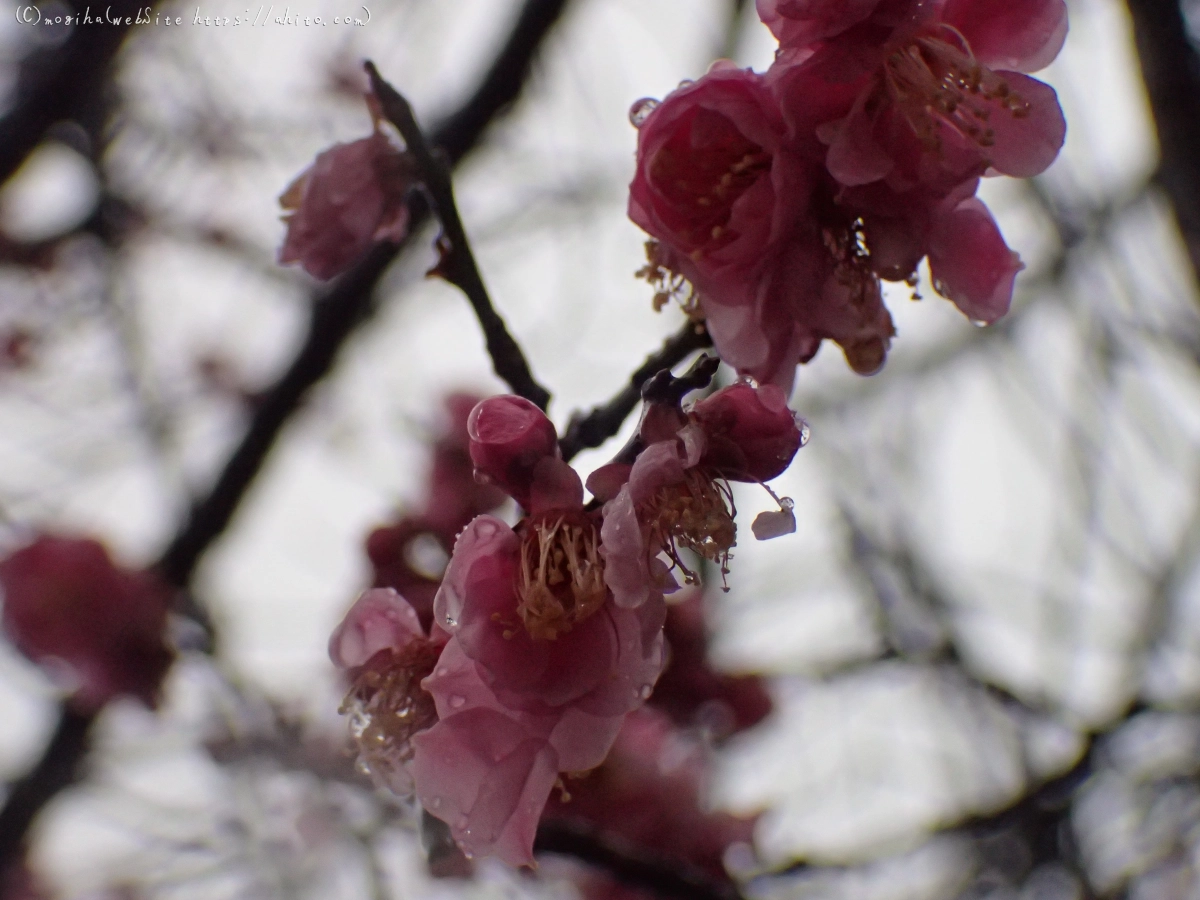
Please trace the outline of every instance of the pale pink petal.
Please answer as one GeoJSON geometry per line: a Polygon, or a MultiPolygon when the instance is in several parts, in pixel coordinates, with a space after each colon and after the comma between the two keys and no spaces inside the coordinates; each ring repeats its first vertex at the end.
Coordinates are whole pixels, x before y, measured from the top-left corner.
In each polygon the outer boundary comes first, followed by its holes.
{"type": "Polygon", "coordinates": [[[605,505],[601,539],[605,561],[604,581],[613,594],[613,601],[620,607],[635,607],[646,601],[650,593],[650,575],[647,565],[647,551],[629,488],[625,486],[614,499],[605,505]]]}
{"type": "Polygon", "coordinates": [[[602,502],[606,502],[617,496],[621,489],[627,483],[632,468],[631,464],[614,462],[599,467],[590,474],[586,482],[587,489],[592,493],[594,497],[602,502]]]}
{"type": "Polygon", "coordinates": [[[510,526],[494,516],[483,515],[475,518],[457,538],[454,550],[434,601],[434,619],[437,624],[453,634],[461,624],[464,604],[472,585],[486,579],[494,570],[493,560],[499,557],[512,557],[517,554],[520,542],[510,526]]]}
{"type": "Polygon", "coordinates": [[[395,591],[389,588],[376,588],[365,591],[356,601],[331,636],[328,649],[331,661],[342,670],[360,666],[383,649],[400,650],[413,640],[426,638],[418,617],[409,603],[395,591]]]}
{"type": "Polygon", "coordinates": [[[634,505],[642,504],[653,497],[662,487],[684,480],[684,467],[679,455],[677,441],[670,440],[653,443],[640,454],[634,464],[629,478],[629,492],[634,505]]]}
{"type": "Polygon", "coordinates": [[[411,766],[418,797],[425,809],[448,824],[456,841],[469,856],[496,855],[510,865],[533,865],[532,848],[537,823],[558,773],[557,754],[544,738],[530,735],[519,722],[491,709],[473,709],[450,717],[412,739],[416,751],[411,766]]]}
{"type": "Polygon", "coordinates": [[[469,450],[477,475],[498,486],[528,510],[534,469],[543,458],[559,456],[557,433],[552,423],[534,403],[514,395],[503,395],[482,400],[471,413],[468,420],[469,450]]]}
{"type": "Polygon", "coordinates": [[[817,134],[823,140],[828,136],[830,145],[826,158],[826,165],[831,175],[841,184],[851,186],[866,184],[884,178],[894,166],[892,158],[874,138],[874,121],[865,109],[865,104],[871,93],[864,91],[860,95],[849,115],[832,128],[818,129],[817,134]]]}
{"type": "Polygon", "coordinates": [[[766,511],[758,514],[752,523],[752,531],[756,540],[763,541],[796,532],[796,522],[794,513],[791,508],[772,511],[766,511]]]}
{"type": "Polygon", "coordinates": [[[978,61],[989,68],[1033,72],[1045,67],[1057,56],[1064,43],[1068,27],[1067,7],[1064,0],[948,0],[942,14],[942,20],[958,29],[967,41],[978,61]]]}
{"type": "Polygon", "coordinates": [[[953,301],[962,312],[974,321],[989,323],[1001,318],[1009,309],[1016,273],[1023,268],[1018,255],[1007,247],[987,207],[978,198],[970,198],[959,203],[952,209],[939,216],[935,222],[929,250],[929,263],[935,286],[939,293],[953,301]]]}

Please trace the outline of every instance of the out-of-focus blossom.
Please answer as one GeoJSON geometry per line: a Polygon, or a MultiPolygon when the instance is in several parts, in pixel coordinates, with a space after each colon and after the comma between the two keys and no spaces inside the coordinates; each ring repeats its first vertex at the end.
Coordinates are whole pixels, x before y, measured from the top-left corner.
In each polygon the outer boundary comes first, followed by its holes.
{"type": "Polygon", "coordinates": [[[367,537],[366,550],[374,570],[374,586],[393,588],[413,606],[425,628],[431,626],[433,600],[441,581],[441,575],[459,532],[477,515],[494,510],[506,501],[506,495],[497,487],[476,481],[469,449],[468,416],[481,398],[470,393],[454,392],[444,399],[446,421],[435,436],[432,449],[432,462],[425,495],[417,509],[391,524],[377,528],[367,537]]]}
{"type": "Polygon", "coordinates": [[[675,599],[668,607],[664,633],[668,650],[666,666],[648,704],[669,715],[675,724],[682,727],[698,726],[714,738],[720,739],[759,723],[771,712],[772,702],[762,678],[755,676],[735,676],[714,670],[710,664],[702,591],[694,588],[681,600],[675,599]]]}
{"type": "Polygon", "coordinates": [[[397,150],[383,133],[377,131],[369,137],[349,143],[337,144],[318,155],[312,166],[305,170],[280,197],[288,230],[278,256],[281,264],[298,263],[313,277],[326,281],[349,268],[377,242],[402,240],[408,229],[408,211],[403,199],[412,183],[413,169],[407,153],[397,150]]]}
{"type": "Polygon", "coordinates": [[[415,611],[404,598],[389,588],[374,588],[362,594],[333,633],[329,643],[329,655],[334,664],[346,673],[352,685],[340,712],[351,716],[351,732],[357,742],[360,766],[378,782],[399,794],[412,793],[412,780],[406,767],[413,755],[413,736],[437,722],[434,699],[420,686],[420,681],[432,672],[447,636],[437,628],[428,638],[415,611]]]}
{"type": "Polygon", "coordinates": [[[728,878],[722,858],[730,844],[752,842],[754,818],[740,818],[704,808],[701,795],[706,768],[705,750],[698,742],[673,727],[666,715],[646,707],[628,716],[606,761],[599,768],[566,782],[566,797],[552,799],[544,815],[547,820],[577,821],[610,836],[700,869],[716,879],[728,878]]]}
{"type": "Polygon", "coordinates": [[[165,642],[168,590],[149,573],[118,568],[96,540],[44,535],[0,562],[0,585],[3,589],[3,630],[16,647],[33,662],[46,666],[62,665],[75,683],[71,701],[84,710],[96,710],[117,696],[130,695],[154,707],[162,680],[175,655],[165,642]]]}

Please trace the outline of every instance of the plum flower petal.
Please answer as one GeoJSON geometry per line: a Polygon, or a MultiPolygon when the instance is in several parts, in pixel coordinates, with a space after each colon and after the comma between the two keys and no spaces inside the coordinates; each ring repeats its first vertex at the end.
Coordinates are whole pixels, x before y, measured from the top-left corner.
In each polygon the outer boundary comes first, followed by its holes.
{"type": "Polygon", "coordinates": [[[987,207],[977,198],[973,197],[962,201],[937,219],[931,238],[929,253],[930,270],[938,291],[953,301],[964,314],[976,321],[988,323],[996,321],[1006,313],[1011,301],[1015,276],[1023,267],[1018,255],[1007,247],[987,207]]]}
{"type": "Polygon", "coordinates": [[[340,668],[346,669],[364,665],[369,659],[381,650],[403,647],[415,639],[424,639],[425,633],[412,606],[394,590],[386,587],[365,591],[350,609],[331,637],[329,644],[329,655],[334,664],[340,668]]]}
{"type": "Polygon", "coordinates": [[[468,856],[495,855],[512,866],[533,865],[532,847],[537,824],[559,770],[558,755],[545,739],[529,732],[518,721],[492,709],[476,708],[447,718],[414,738],[415,754],[411,765],[419,799],[424,807],[450,825],[452,835],[468,856]]]}
{"type": "Polygon", "coordinates": [[[1065,0],[947,0],[942,16],[944,22],[955,27],[969,43],[975,56],[982,64],[994,69],[1034,72],[1048,65],[1060,53],[1069,27],[1065,0]]]}

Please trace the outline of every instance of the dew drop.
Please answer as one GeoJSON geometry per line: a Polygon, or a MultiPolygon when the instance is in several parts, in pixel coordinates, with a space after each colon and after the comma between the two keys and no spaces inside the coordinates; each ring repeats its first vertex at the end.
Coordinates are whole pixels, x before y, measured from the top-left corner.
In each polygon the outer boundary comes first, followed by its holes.
{"type": "Polygon", "coordinates": [[[810,437],[810,428],[807,422],[802,418],[797,415],[796,418],[796,423],[799,433],[801,447],[805,446],[808,442],[810,437]]]}
{"type": "Polygon", "coordinates": [[[629,121],[636,128],[640,128],[649,116],[659,104],[659,100],[649,97],[645,97],[634,102],[631,106],[629,112],[629,121]]]}
{"type": "Polygon", "coordinates": [[[752,376],[748,374],[742,374],[737,378],[737,383],[749,385],[751,387],[757,389],[759,386],[759,382],[752,376]]]}
{"type": "Polygon", "coordinates": [[[653,689],[651,685],[647,684],[642,686],[638,692],[638,696],[643,700],[647,700],[651,695],[653,689]]]}
{"type": "Polygon", "coordinates": [[[794,501],[792,498],[784,496],[780,500],[780,507],[785,510],[793,510],[795,505],[794,501]]]}
{"type": "Polygon", "coordinates": [[[448,701],[451,708],[456,709],[462,708],[466,702],[466,697],[459,695],[452,695],[448,701]]]}
{"type": "Polygon", "coordinates": [[[977,319],[970,319],[971,324],[976,327],[979,328],[987,327],[990,324],[986,321],[977,319]]]}
{"type": "Polygon", "coordinates": [[[444,677],[449,674],[449,668],[446,666],[438,666],[435,670],[434,674],[438,677],[444,677]]]}
{"type": "Polygon", "coordinates": [[[474,527],[475,536],[480,539],[488,539],[496,535],[498,528],[496,522],[487,518],[483,518],[477,521],[474,527]]]}
{"type": "Polygon", "coordinates": [[[456,628],[458,624],[458,620],[448,614],[445,617],[445,623],[447,627],[452,628],[456,628]]]}

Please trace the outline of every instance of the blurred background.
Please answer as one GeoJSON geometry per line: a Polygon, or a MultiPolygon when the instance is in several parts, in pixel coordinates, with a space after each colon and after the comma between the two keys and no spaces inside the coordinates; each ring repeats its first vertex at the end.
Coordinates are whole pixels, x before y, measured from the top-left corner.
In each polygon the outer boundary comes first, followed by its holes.
{"type": "MultiPolygon", "coordinates": [[[[259,7],[218,0],[150,7],[171,25],[46,25],[88,4],[42,3],[40,25],[0,2],[0,334],[0,556],[44,530],[98,536],[126,566],[157,566],[182,593],[171,631],[180,652],[156,714],[126,700],[73,727],[54,681],[0,642],[0,775],[32,821],[0,838],[11,869],[2,898],[609,897],[552,857],[532,876],[485,863],[464,879],[429,867],[412,812],[355,773],[337,711],[344,689],[325,656],[329,632],[374,574],[363,543],[370,531],[420,506],[448,392],[501,393],[469,306],[452,286],[423,276],[434,261],[431,227],[328,287],[274,261],[283,234],[276,197],[320,150],[369,133],[360,62],[370,57],[454,159],[459,208],[493,298],[553,399],[549,412],[561,429],[572,411],[604,402],[684,319],[678,309],[651,310],[652,289],[635,278],[645,237],[624,215],[636,137],[626,112],[639,97],[661,97],[723,55],[762,71],[776,47],[750,3],[727,0],[379,0],[366,5],[306,0],[283,15],[322,17],[324,26],[280,23],[202,25],[194,17],[255,17],[259,7]]],[[[987,181],[981,193],[1024,263],[1012,312],[993,327],[975,328],[927,284],[886,286],[899,334],[881,374],[857,378],[832,345],[801,371],[791,405],[810,422],[812,439],[774,487],[796,501],[797,535],[736,548],[728,590],[703,595],[713,668],[764,677],[772,712],[725,741],[691,730],[705,757],[701,803],[753,821],[753,843],[728,850],[729,890],[751,898],[1200,898],[1200,222],[1200,5],[1188,0],[1070,0],[1071,30],[1061,57],[1039,76],[1057,89],[1069,126],[1060,160],[1035,181],[987,181]]],[[[634,421],[612,443],[577,459],[585,475],[619,448],[634,421]]],[[[737,491],[742,517],[774,506],[761,490],[737,491]]]]}

